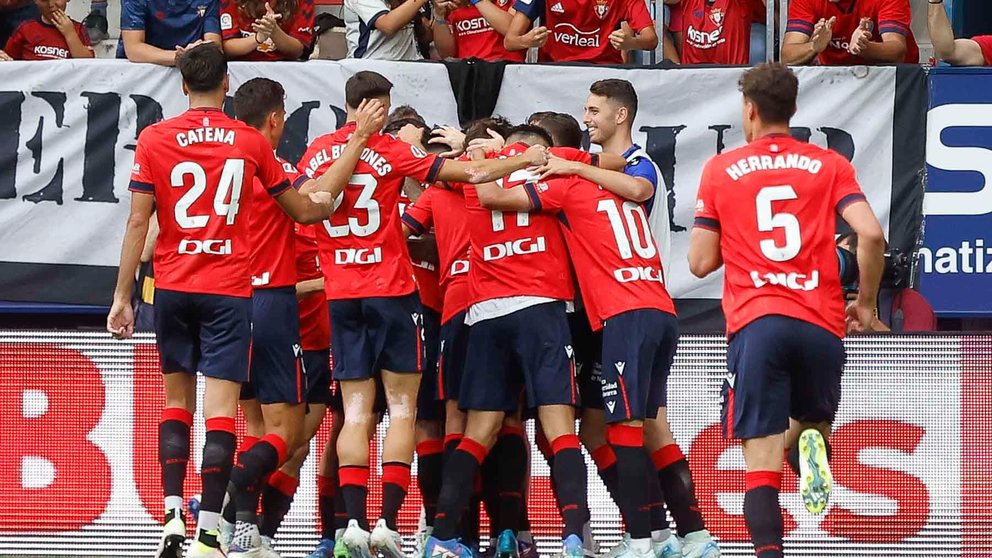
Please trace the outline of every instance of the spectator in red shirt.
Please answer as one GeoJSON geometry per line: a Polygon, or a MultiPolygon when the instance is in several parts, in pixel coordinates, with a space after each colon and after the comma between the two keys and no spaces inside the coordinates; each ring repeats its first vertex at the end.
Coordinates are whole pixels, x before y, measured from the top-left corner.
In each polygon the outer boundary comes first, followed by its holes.
{"type": "Polygon", "coordinates": [[[263,0],[222,0],[220,23],[225,55],[230,59],[257,61],[300,60],[311,44],[315,17],[313,0],[274,0],[275,7],[263,0]]]}
{"type": "Polygon", "coordinates": [[[992,35],[976,36],[972,38],[955,39],[952,27],[943,4],[943,0],[934,1],[929,0],[928,13],[928,30],[937,58],[953,65],[964,66],[992,66],[992,35]]]}
{"type": "Polygon", "coordinates": [[[909,63],[919,63],[919,50],[911,30],[911,13],[909,0],[793,0],[789,6],[789,19],[783,43],[782,61],[792,65],[809,64],[815,60],[824,65],[847,65],[909,63]]]}
{"type": "Polygon", "coordinates": [[[766,0],[681,0],[682,15],[681,19],[682,45],[681,56],[683,64],[706,64],[747,65],[750,60],[751,25],[755,19],[764,20],[766,0]]]}
{"type": "Polygon", "coordinates": [[[505,47],[512,52],[540,46],[539,62],[577,61],[604,64],[620,64],[624,62],[624,52],[634,50],[652,50],[657,47],[658,39],[653,20],[648,12],[645,0],[516,0],[514,7],[516,12],[504,40],[505,47]],[[539,18],[543,25],[532,29],[532,23],[539,18]]]}
{"type": "Polygon", "coordinates": [[[435,45],[438,53],[442,58],[478,58],[489,61],[500,60],[523,62],[526,55],[526,50],[510,51],[504,47],[504,37],[516,12],[512,6],[512,0],[474,0],[465,5],[448,2],[435,3],[434,18],[432,24],[435,45]]]}
{"type": "Polygon", "coordinates": [[[90,44],[88,33],[82,24],[71,19],[64,11],[68,0],[34,0],[40,12],[39,17],[23,22],[13,33],[0,53],[0,60],[50,60],[76,58],[93,58],[94,54],[90,44]]]}

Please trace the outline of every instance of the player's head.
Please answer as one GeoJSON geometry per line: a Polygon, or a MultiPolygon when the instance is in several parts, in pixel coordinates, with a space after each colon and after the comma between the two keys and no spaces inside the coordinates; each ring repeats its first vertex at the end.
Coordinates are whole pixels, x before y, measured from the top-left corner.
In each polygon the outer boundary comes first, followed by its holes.
{"type": "Polygon", "coordinates": [[[345,99],[348,110],[356,110],[363,101],[376,99],[382,103],[388,113],[390,106],[390,94],[393,84],[386,78],[378,73],[370,71],[360,71],[347,80],[345,88],[345,99]]]}
{"type": "Polygon", "coordinates": [[[545,130],[553,138],[553,147],[568,147],[577,149],[581,148],[582,142],[582,132],[579,124],[577,120],[569,114],[561,113],[550,113],[533,124],[545,130]]]}
{"type": "Polygon", "coordinates": [[[227,66],[227,61],[221,48],[212,42],[205,42],[184,51],[176,57],[176,65],[182,77],[182,86],[185,94],[226,94],[229,89],[227,66]]]}
{"type": "Polygon", "coordinates": [[[537,145],[542,145],[545,147],[552,147],[554,144],[553,140],[549,133],[540,127],[527,124],[523,124],[512,128],[506,138],[507,145],[518,143],[524,143],[530,146],[537,145]]]}
{"type": "Polygon", "coordinates": [[[464,143],[466,147],[473,139],[490,139],[489,129],[497,133],[505,139],[513,127],[511,123],[505,118],[499,115],[480,119],[471,122],[464,131],[465,135],[464,143]]]}
{"type": "Polygon", "coordinates": [[[750,142],[754,139],[757,131],[772,126],[788,127],[790,120],[797,110],[798,81],[793,71],[786,65],[779,63],[763,63],[745,72],[739,80],[739,88],[743,95],[743,126],[746,140],[750,142]]]}
{"type": "Polygon", "coordinates": [[[540,111],[533,113],[527,118],[526,122],[527,124],[538,125],[540,124],[542,120],[557,113],[553,111],[540,111]]]}
{"type": "Polygon", "coordinates": [[[276,142],[281,138],[285,125],[284,88],[277,82],[267,78],[253,78],[242,84],[235,93],[233,103],[236,118],[261,131],[276,142]]]}
{"type": "Polygon", "coordinates": [[[630,82],[622,79],[605,79],[593,83],[590,88],[590,93],[585,104],[583,122],[588,129],[591,143],[602,144],[612,138],[619,132],[630,133],[637,110],[638,102],[636,91],[630,82]]]}
{"type": "Polygon", "coordinates": [[[383,129],[383,133],[391,134],[398,137],[405,142],[426,151],[430,137],[430,129],[421,119],[410,117],[404,117],[390,120],[383,129]]]}
{"type": "Polygon", "coordinates": [[[401,119],[415,119],[426,126],[426,121],[419,113],[416,109],[409,105],[401,105],[392,110],[386,122],[387,128],[391,122],[401,119]]]}

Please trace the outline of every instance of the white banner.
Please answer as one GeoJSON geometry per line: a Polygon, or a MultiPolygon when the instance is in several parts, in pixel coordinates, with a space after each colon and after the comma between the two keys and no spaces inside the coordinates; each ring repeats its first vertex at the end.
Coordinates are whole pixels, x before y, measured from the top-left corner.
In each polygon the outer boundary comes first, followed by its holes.
{"type": "MultiPolygon", "coordinates": [[[[666,262],[669,292],[676,298],[721,298],[722,272],[699,281],[688,272],[687,253],[696,193],[704,164],[719,150],[733,149],[744,144],[741,122],[741,96],[737,84],[743,68],[711,68],[695,70],[626,69],[567,66],[546,66],[537,70],[529,66],[507,66],[495,112],[517,122],[538,111],[566,112],[581,120],[590,85],[599,79],[616,78],[629,80],[638,92],[639,104],[634,126],[633,141],[646,149],[661,169],[668,191],[674,191],[675,204],[671,262],[666,262]]],[[[888,228],[891,199],[893,127],[896,67],[809,67],[796,69],[800,82],[799,110],[791,125],[806,129],[812,143],[832,147],[852,158],[862,186],[883,227],[888,228]]],[[[659,197],[654,204],[665,203],[659,197]]]]}

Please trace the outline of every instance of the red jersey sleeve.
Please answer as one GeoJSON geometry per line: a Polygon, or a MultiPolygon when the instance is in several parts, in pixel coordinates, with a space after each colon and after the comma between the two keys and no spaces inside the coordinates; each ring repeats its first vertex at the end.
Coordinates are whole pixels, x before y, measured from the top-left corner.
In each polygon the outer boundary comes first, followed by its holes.
{"type": "Polygon", "coordinates": [[[813,34],[815,22],[819,19],[813,8],[811,0],[792,0],[789,5],[788,10],[788,20],[786,32],[798,32],[809,36],[813,34]]]}
{"type": "Polygon", "coordinates": [[[286,33],[300,41],[303,45],[304,49],[308,49],[312,43],[315,14],[313,0],[304,0],[299,3],[295,17],[289,27],[285,29],[286,33]]]}
{"type": "Polygon", "coordinates": [[[878,32],[879,36],[889,33],[897,33],[907,36],[911,34],[911,10],[909,0],[883,0],[881,3],[878,16],[878,23],[879,27],[878,32]]]}
{"type": "Polygon", "coordinates": [[[258,138],[259,150],[260,152],[257,159],[257,177],[268,194],[274,198],[280,195],[290,188],[290,182],[283,166],[278,160],[264,138],[259,133],[258,138]]]}
{"type": "Polygon", "coordinates": [[[718,232],[720,231],[720,222],[715,199],[715,190],[716,184],[719,179],[715,174],[714,167],[714,159],[711,159],[704,168],[702,173],[701,180],[697,195],[697,200],[695,208],[695,217],[694,226],[718,232]]]}
{"type": "Polygon", "coordinates": [[[429,154],[392,136],[385,136],[391,139],[388,145],[390,154],[387,158],[393,166],[394,171],[403,176],[415,179],[421,182],[434,182],[438,172],[445,161],[433,154],[429,154]]]}
{"type": "Polygon", "coordinates": [[[3,50],[12,58],[15,60],[22,60],[25,41],[23,30],[24,25],[23,23],[16,28],[14,32],[9,38],[3,50]]]}
{"type": "Polygon", "coordinates": [[[299,172],[297,168],[290,163],[278,157],[277,156],[278,161],[282,166],[284,172],[291,185],[294,189],[299,189],[310,179],[307,175],[299,172]]]}
{"type": "Polygon", "coordinates": [[[632,29],[636,32],[638,32],[648,27],[653,27],[654,22],[648,11],[646,2],[643,0],[628,0],[628,7],[626,20],[632,29]]]}
{"type": "Polygon", "coordinates": [[[981,36],[976,36],[972,38],[980,47],[985,59],[987,65],[992,65],[992,35],[985,35],[981,36]]]}
{"type": "Polygon", "coordinates": [[[220,23],[222,39],[228,40],[241,37],[240,20],[240,16],[238,6],[235,0],[221,0],[220,7],[220,23]]]}
{"type": "Polygon", "coordinates": [[[417,235],[425,234],[433,225],[433,213],[432,192],[441,186],[433,186],[426,189],[418,199],[417,201],[407,205],[402,218],[403,222],[417,235]]]}
{"type": "Polygon", "coordinates": [[[74,27],[76,31],[77,35],[84,46],[92,48],[92,44],[88,33],[84,25],[79,22],[73,21],[74,27]]]}
{"type": "Polygon", "coordinates": [[[129,186],[129,191],[154,194],[154,180],[151,172],[149,143],[154,140],[149,128],[141,133],[136,146],[134,159],[129,186]]]}
{"type": "Polygon", "coordinates": [[[836,169],[832,193],[833,198],[832,201],[838,214],[842,213],[844,209],[853,203],[867,200],[857,180],[856,171],[853,165],[842,157],[838,156],[834,159],[834,163],[836,169]]]}
{"type": "Polygon", "coordinates": [[[563,159],[579,162],[593,166],[599,166],[599,158],[598,154],[594,154],[578,149],[567,147],[553,147],[548,151],[552,154],[563,159]]]}
{"type": "Polygon", "coordinates": [[[564,178],[558,178],[545,181],[533,182],[525,183],[523,186],[535,210],[543,212],[555,213],[561,210],[565,203],[570,183],[564,178]]]}

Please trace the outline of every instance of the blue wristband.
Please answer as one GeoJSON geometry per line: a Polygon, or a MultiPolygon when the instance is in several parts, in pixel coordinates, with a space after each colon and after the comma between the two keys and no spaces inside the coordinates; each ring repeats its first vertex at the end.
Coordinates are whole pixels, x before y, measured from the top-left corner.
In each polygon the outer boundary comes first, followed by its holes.
{"type": "Polygon", "coordinates": [[[475,6],[476,5],[483,0],[470,0],[471,5],[475,6]]]}

